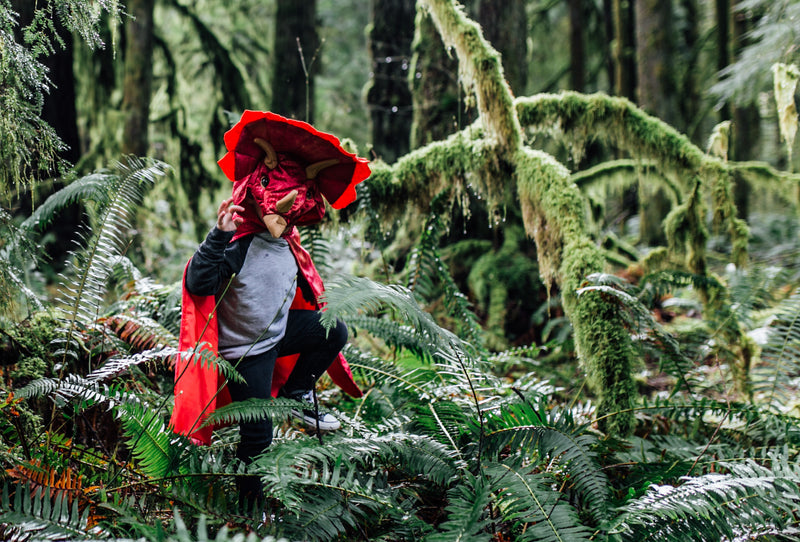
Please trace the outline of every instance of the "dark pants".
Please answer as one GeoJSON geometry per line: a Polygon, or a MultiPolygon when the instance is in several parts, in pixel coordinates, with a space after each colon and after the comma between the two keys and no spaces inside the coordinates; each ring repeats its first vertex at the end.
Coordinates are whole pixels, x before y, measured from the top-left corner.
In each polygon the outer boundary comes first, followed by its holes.
{"type": "MultiPolygon", "coordinates": [[[[318,378],[327,370],[347,341],[347,326],[340,321],[328,332],[320,323],[321,314],[317,311],[307,310],[292,310],[289,314],[285,335],[275,348],[261,354],[243,358],[237,365],[237,369],[247,384],[229,382],[228,387],[233,401],[242,401],[249,398],[267,399],[271,397],[272,375],[277,357],[294,354],[300,354],[296,364],[282,390],[286,395],[298,391],[307,391],[313,389],[318,378]]],[[[258,421],[240,423],[240,443],[236,455],[246,463],[250,463],[254,457],[265,451],[272,441],[273,427],[270,417],[258,421]]]]}

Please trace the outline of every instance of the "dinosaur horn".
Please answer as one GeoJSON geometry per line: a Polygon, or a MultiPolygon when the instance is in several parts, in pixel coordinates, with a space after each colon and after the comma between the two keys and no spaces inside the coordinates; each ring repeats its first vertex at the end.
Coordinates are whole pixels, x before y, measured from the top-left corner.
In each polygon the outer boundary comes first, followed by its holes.
{"type": "Polygon", "coordinates": [[[293,190],[285,196],[276,203],[276,211],[279,213],[286,213],[291,210],[292,206],[297,198],[298,192],[297,190],[293,190]]]}
{"type": "Polygon", "coordinates": [[[333,158],[326,160],[322,161],[313,163],[306,167],[306,179],[314,179],[322,169],[335,165],[339,163],[338,159],[333,158]]]}
{"type": "Polygon", "coordinates": [[[266,154],[263,161],[267,168],[272,169],[277,166],[277,156],[276,152],[274,148],[270,143],[265,140],[261,138],[255,138],[254,143],[260,147],[266,154]]]}

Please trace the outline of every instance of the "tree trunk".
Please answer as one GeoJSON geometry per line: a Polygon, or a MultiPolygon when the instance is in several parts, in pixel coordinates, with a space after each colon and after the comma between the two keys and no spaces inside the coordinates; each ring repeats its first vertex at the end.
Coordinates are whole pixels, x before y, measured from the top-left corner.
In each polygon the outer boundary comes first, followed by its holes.
{"type": "Polygon", "coordinates": [[[614,94],[635,100],[636,79],[635,34],[633,1],[625,0],[612,0],[611,7],[611,15],[613,20],[614,38],[615,45],[613,50],[614,68],[613,90],[614,94]]]}
{"type": "Polygon", "coordinates": [[[582,0],[568,0],[570,30],[570,89],[580,92],[584,92],[586,84],[586,56],[584,36],[585,20],[582,0]]]}
{"type": "MultiPolygon", "coordinates": [[[[720,71],[727,67],[731,62],[731,46],[732,42],[731,27],[731,4],[730,0],[715,0],[717,35],[717,70],[720,71]]],[[[731,118],[731,106],[726,102],[720,110],[720,116],[722,120],[727,120],[731,118]]]]}
{"type": "Polygon", "coordinates": [[[414,37],[412,67],[410,74],[411,80],[413,111],[413,119],[411,137],[411,149],[421,147],[433,141],[441,140],[456,131],[459,126],[459,108],[462,100],[457,75],[458,67],[456,59],[448,54],[430,17],[422,10],[417,11],[414,37]]]}
{"type": "Polygon", "coordinates": [[[411,93],[408,76],[411,57],[411,44],[414,36],[415,0],[371,0],[372,20],[372,27],[369,34],[369,47],[372,59],[372,78],[367,92],[366,99],[370,113],[373,149],[376,155],[390,164],[410,150],[410,134],[413,115],[411,93]]]}
{"type": "MultiPolygon", "coordinates": [[[[57,135],[68,148],[60,154],[60,157],[73,164],[80,158],[80,142],[78,134],[77,117],[75,97],[75,80],[73,68],[73,38],[71,33],[63,27],[60,20],[56,19],[54,23],[56,31],[63,42],[63,46],[56,45],[53,54],[39,60],[49,69],[48,77],[51,83],[52,91],[44,93],[41,118],[56,131],[57,135]]],[[[12,0],[12,9],[19,14],[19,30],[34,21],[35,3],[28,0],[12,0]]]]}
{"type": "Polygon", "coordinates": [[[472,122],[476,118],[477,112],[469,110],[458,76],[458,60],[454,54],[446,48],[432,20],[424,10],[417,9],[415,25],[415,34],[412,46],[411,82],[413,109],[413,120],[411,132],[411,148],[415,149],[431,142],[441,140],[472,122]]]}
{"type": "Polygon", "coordinates": [[[479,0],[477,7],[477,21],[482,27],[484,36],[502,56],[504,74],[514,94],[519,96],[525,94],[528,75],[527,48],[527,31],[526,2],[522,0],[479,0]]]}
{"type": "Polygon", "coordinates": [[[317,0],[278,0],[277,5],[272,86],[272,111],[291,118],[313,122],[314,114],[314,74],[318,71],[320,40],[317,30],[317,0]]]}
{"type": "MultiPolygon", "coordinates": [[[[635,18],[636,24],[637,74],[638,86],[637,93],[639,106],[645,110],[672,125],[676,124],[677,117],[676,86],[674,78],[673,52],[675,47],[672,29],[672,0],[636,0],[635,18]]],[[[670,210],[670,203],[663,190],[655,185],[645,176],[640,184],[639,196],[640,242],[649,246],[666,244],[666,240],[661,223],[670,210]]]]}
{"type": "MultiPolygon", "coordinates": [[[[68,147],[59,153],[59,157],[74,165],[80,157],[81,152],[77,121],[75,80],[73,69],[74,44],[72,34],[63,27],[60,20],[56,19],[54,23],[56,31],[63,42],[63,47],[56,45],[53,54],[39,60],[50,70],[48,74],[52,90],[44,93],[40,118],[54,129],[58,137],[68,147]]],[[[42,233],[42,238],[47,239],[45,232],[52,235],[51,241],[47,241],[46,252],[53,262],[62,262],[69,249],[76,240],[82,217],[81,203],[73,203],[62,210],[58,219],[42,233]]],[[[20,197],[16,212],[28,216],[33,208],[65,185],[63,179],[57,177],[53,183],[39,183],[33,197],[20,197]]],[[[33,22],[36,6],[29,0],[13,0],[11,8],[19,14],[19,31],[33,22]]]]}
{"type": "Polygon", "coordinates": [[[155,0],[129,0],[126,4],[126,11],[132,16],[126,19],[125,30],[125,56],[122,109],[125,115],[125,121],[121,146],[122,153],[145,157],[148,150],[148,133],[152,78],[154,7],[155,0]]]}
{"type": "MultiPolygon", "coordinates": [[[[733,126],[731,148],[731,159],[739,161],[754,160],[760,156],[761,150],[758,143],[761,142],[761,118],[756,104],[749,104],[732,108],[733,126]]],[[[738,55],[741,50],[747,45],[747,36],[752,27],[752,20],[744,13],[736,13],[733,24],[733,30],[731,42],[734,53],[738,55]]],[[[734,185],[734,199],[737,209],[738,217],[746,220],[749,214],[749,203],[751,187],[745,180],[737,178],[734,185]]]]}

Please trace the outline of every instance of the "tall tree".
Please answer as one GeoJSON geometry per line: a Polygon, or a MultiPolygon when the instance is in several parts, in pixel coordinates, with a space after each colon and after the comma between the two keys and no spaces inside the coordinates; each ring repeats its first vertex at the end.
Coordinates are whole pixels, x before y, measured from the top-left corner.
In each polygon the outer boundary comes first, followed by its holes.
{"type": "Polygon", "coordinates": [[[479,0],[476,7],[477,15],[477,20],[482,27],[484,36],[501,55],[504,60],[503,67],[505,76],[513,92],[518,95],[524,95],[528,77],[527,50],[527,33],[526,2],[522,0],[479,0]]]}
{"type": "Polygon", "coordinates": [[[411,44],[414,36],[415,0],[371,0],[372,23],[369,33],[369,45],[372,61],[372,78],[367,91],[366,99],[370,112],[373,150],[377,155],[389,164],[410,150],[410,134],[412,119],[412,100],[408,76],[411,57],[411,44]]]}
{"type": "Polygon", "coordinates": [[[127,10],[130,15],[125,24],[125,59],[122,108],[125,117],[121,149],[124,154],[131,154],[139,156],[146,156],[149,145],[148,130],[153,70],[152,65],[154,32],[154,8],[155,0],[127,0],[127,10]]]}
{"type": "Polygon", "coordinates": [[[620,96],[635,99],[636,77],[635,47],[634,4],[632,0],[612,0],[608,3],[603,5],[607,8],[606,17],[612,21],[610,25],[613,29],[613,45],[612,54],[614,71],[613,76],[613,93],[620,96]]]}
{"type": "MultiPolygon", "coordinates": [[[[752,103],[733,105],[728,111],[733,121],[731,148],[731,159],[739,161],[753,160],[760,156],[761,126],[761,118],[757,104],[752,103]]],[[[740,54],[749,41],[749,32],[753,27],[752,14],[741,11],[734,14],[733,23],[728,41],[728,46],[735,57],[728,56],[728,63],[719,69],[723,69],[740,54]]],[[[734,196],[738,214],[740,218],[746,219],[749,214],[750,186],[745,180],[736,177],[734,187],[734,196]]],[[[725,17],[732,17],[731,7],[727,6],[728,12],[725,17]]]]}
{"type": "Polygon", "coordinates": [[[413,120],[411,136],[411,148],[417,148],[433,141],[440,140],[458,129],[462,99],[457,75],[458,67],[457,60],[448,54],[431,19],[424,10],[417,10],[412,62],[410,74],[411,80],[413,111],[413,120]]]}
{"type": "MultiPolygon", "coordinates": [[[[673,12],[672,0],[635,0],[635,14],[637,65],[637,103],[645,110],[672,125],[676,125],[677,117],[677,101],[673,55],[675,44],[672,26],[673,12]]],[[[664,191],[654,186],[644,177],[639,189],[640,242],[648,245],[663,244],[667,241],[661,223],[669,211],[669,201],[664,191]]]]}
{"type": "Polygon", "coordinates": [[[570,42],[570,88],[579,92],[584,92],[586,84],[585,80],[586,74],[586,51],[584,35],[585,22],[584,3],[580,0],[568,0],[570,42]]]}
{"type": "Polygon", "coordinates": [[[275,34],[271,108],[274,112],[289,117],[313,122],[314,114],[314,76],[320,64],[316,61],[320,45],[320,40],[317,29],[317,0],[278,0],[275,24],[275,34]]]}

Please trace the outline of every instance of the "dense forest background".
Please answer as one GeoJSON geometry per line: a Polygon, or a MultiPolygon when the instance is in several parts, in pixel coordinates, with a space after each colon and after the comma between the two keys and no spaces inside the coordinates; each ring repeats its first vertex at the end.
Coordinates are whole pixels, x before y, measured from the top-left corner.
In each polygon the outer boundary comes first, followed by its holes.
{"type": "MultiPolygon", "coordinates": [[[[476,540],[795,540],[800,529],[799,428],[800,316],[796,156],[799,2],[791,0],[468,0],[241,0],[233,4],[219,0],[0,0],[0,232],[0,463],[0,537],[4,540],[476,540]],[[287,400],[232,405],[214,412],[215,441],[198,447],[169,429],[184,265],[215,220],[217,204],[232,188],[215,163],[224,154],[223,135],[246,109],[266,110],[313,123],[371,162],[372,176],[358,187],[358,201],[301,234],[327,284],[326,317],[346,320],[352,337],[345,353],[365,395],[349,399],[323,378],[319,396],[344,422],[342,431],[318,436],[278,422],[275,443],[250,469],[264,481],[269,497],[266,511],[241,510],[235,499],[237,421],[267,415],[286,420],[287,400]]],[[[234,366],[206,356],[230,380],[238,377],[234,366]]]]}

